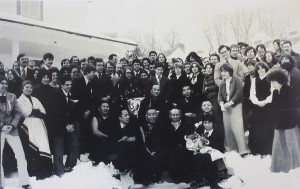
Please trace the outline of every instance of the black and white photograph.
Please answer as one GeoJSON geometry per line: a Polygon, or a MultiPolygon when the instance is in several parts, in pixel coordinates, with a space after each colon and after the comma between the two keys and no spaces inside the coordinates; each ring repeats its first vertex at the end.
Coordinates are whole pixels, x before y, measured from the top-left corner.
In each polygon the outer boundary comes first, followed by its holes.
{"type": "Polygon", "coordinates": [[[300,189],[300,1],[296,0],[225,0],[0,0],[0,174],[0,189],[293,189],[300,189]]]}

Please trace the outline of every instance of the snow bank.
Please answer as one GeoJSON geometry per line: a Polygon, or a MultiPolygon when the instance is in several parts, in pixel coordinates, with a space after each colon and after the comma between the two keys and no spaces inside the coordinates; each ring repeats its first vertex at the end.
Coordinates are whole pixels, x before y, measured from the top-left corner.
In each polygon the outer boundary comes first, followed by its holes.
{"type": "MultiPolygon", "coordinates": [[[[224,188],[262,189],[270,188],[275,189],[300,189],[300,168],[293,170],[288,173],[271,173],[269,168],[271,163],[271,157],[267,156],[263,158],[259,156],[253,156],[251,155],[243,159],[235,152],[225,153],[226,157],[226,162],[230,173],[237,175],[233,177],[226,182],[222,183],[224,188]],[[240,186],[237,179],[240,178],[246,183],[242,186],[240,186]]],[[[91,162],[79,162],[72,172],[66,174],[61,178],[54,176],[41,181],[36,181],[34,177],[31,178],[31,184],[33,189],[110,189],[114,188],[119,189],[126,189],[132,184],[131,189],[143,188],[143,185],[133,185],[133,182],[131,178],[128,174],[121,177],[122,182],[111,176],[117,172],[112,166],[107,166],[102,163],[95,167],[93,167],[91,162]]],[[[189,185],[184,183],[176,184],[165,182],[160,184],[151,185],[147,188],[165,189],[181,189],[189,185]]],[[[5,189],[16,189],[18,185],[18,181],[17,174],[13,174],[10,178],[6,179],[6,185],[5,189]]]]}

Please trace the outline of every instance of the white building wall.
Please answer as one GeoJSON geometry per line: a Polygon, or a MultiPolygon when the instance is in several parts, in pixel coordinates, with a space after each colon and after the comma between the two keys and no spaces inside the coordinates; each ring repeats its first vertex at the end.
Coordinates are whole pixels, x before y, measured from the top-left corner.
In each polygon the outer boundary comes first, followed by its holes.
{"type": "Polygon", "coordinates": [[[12,1],[6,0],[0,0],[0,12],[2,12],[8,14],[12,14],[16,15],[17,13],[17,1],[14,1],[10,0],[12,1]]]}
{"type": "Polygon", "coordinates": [[[85,31],[86,26],[87,2],[79,1],[66,1],[62,2],[56,1],[44,1],[43,4],[43,22],[72,29],[85,31]]]}

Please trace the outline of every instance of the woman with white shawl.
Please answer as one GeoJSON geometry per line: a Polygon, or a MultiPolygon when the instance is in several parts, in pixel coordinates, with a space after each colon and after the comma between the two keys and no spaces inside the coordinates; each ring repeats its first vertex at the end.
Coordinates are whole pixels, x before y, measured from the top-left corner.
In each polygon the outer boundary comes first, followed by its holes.
{"type": "Polygon", "coordinates": [[[53,169],[51,156],[47,132],[45,124],[43,118],[45,117],[46,113],[44,108],[39,100],[31,95],[33,87],[32,81],[27,80],[22,83],[22,95],[18,99],[18,103],[22,112],[24,119],[23,123],[21,125],[21,133],[24,149],[26,156],[28,164],[28,169],[30,176],[36,176],[37,180],[43,179],[48,177],[52,175],[53,169]]]}

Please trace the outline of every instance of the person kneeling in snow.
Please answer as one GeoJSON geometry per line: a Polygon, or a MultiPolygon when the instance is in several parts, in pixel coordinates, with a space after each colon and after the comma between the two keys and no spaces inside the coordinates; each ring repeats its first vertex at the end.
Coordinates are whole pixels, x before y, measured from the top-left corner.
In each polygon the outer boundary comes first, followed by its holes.
{"type": "Polygon", "coordinates": [[[211,115],[204,115],[202,119],[203,125],[199,126],[196,130],[192,126],[187,132],[185,136],[186,144],[187,149],[193,151],[194,153],[195,182],[192,182],[191,186],[200,187],[209,185],[213,186],[217,186],[217,183],[223,180],[227,179],[232,176],[227,173],[227,169],[224,160],[225,155],[221,152],[224,152],[224,149],[222,137],[220,137],[218,132],[214,129],[214,117],[211,115]]]}
{"type": "Polygon", "coordinates": [[[129,111],[125,108],[121,108],[118,114],[118,120],[111,124],[112,142],[112,150],[114,158],[113,157],[112,163],[116,169],[117,169],[122,173],[129,171],[135,168],[136,163],[138,155],[140,152],[139,144],[141,141],[140,137],[138,136],[140,132],[139,127],[138,127],[134,118],[131,118],[129,111]]]}

